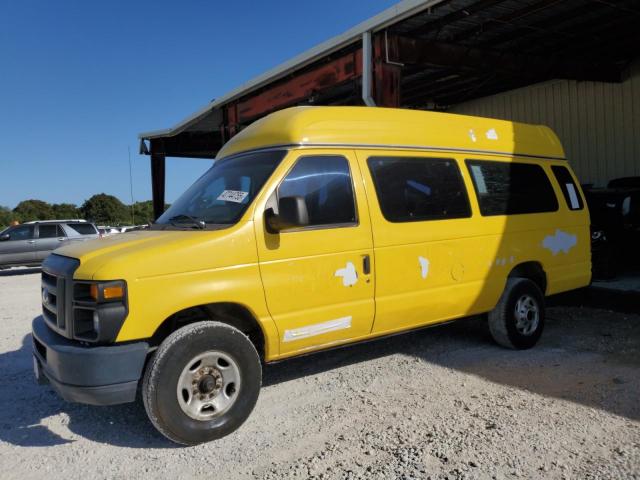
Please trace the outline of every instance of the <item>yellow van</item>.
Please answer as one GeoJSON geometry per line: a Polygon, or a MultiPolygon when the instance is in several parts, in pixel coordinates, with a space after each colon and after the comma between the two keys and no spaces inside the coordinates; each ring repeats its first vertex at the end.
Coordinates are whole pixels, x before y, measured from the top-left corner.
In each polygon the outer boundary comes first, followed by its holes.
{"type": "Polygon", "coordinates": [[[134,401],[139,383],[150,420],[166,437],[181,444],[195,444],[222,437],[239,427],[254,408],[261,386],[261,364],[440,323],[466,316],[487,313],[489,330],[498,344],[515,349],[531,348],[540,338],[544,324],[544,296],[588,285],[591,277],[589,216],[580,187],[569,166],[557,136],[548,127],[432,112],[360,107],[297,107],[276,112],[246,128],[224,146],[213,165],[146,231],[133,232],[62,248],[45,260],[42,273],[43,315],[33,321],[34,365],[37,378],[50,383],[65,400],[102,405],[134,401]]]}

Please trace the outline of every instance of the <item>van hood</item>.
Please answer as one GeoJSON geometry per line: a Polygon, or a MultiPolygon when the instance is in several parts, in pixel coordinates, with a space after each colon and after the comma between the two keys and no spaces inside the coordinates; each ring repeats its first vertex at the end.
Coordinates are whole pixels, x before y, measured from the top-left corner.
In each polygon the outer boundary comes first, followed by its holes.
{"type": "MultiPolygon", "coordinates": [[[[210,269],[232,265],[239,261],[236,257],[239,252],[255,251],[252,221],[242,226],[234,226],[224,230],[152,231],[137,231],[71,244],[55,250],[55,254],[78,259],[81,263],[73,276],[77,279],[91,280],[132,279],[210,269]]],[[[245,253],[241,261],[246,262],[245,253]]]]}

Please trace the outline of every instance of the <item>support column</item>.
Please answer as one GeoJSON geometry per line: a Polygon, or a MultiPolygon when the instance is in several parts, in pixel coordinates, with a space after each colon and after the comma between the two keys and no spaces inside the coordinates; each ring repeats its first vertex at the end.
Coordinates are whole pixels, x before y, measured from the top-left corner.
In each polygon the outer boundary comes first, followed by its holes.
{"type": "Polygon", "coordinates": [[[165,156],[153,154],[151,156],[151,174],[154,221],[164,212],[165,200],[165,156]]]}
{"type": "Polygon", "coordinates": [[[374,60],[373,58],[374,70],[374,99],[377,106],[382,107],[400,108],[401,76],[401,65],[396,63],[389,63],[388,58],[389,50],[393,51],[397,48],[394,36],[387,37],[383,31],[374,36],[373,48],[374,60]]]}

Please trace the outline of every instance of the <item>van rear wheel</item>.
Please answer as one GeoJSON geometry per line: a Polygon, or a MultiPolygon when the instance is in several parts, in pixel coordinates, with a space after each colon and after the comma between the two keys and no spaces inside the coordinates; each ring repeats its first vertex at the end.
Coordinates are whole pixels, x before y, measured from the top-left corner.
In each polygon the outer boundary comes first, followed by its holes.
{"type": "Polygon", "coordinates": [[[545,315],[544,296],[537,284],[527,278],[508,278],[504,291],[497,305],[488,315],[488,321],[491,334],[493,338],[499,345],[513,349],[527,349],[533,347],[539,339],[543,331],[545,315]]]}
{"type": "Polygon", "coordinates": [[[247,336],[235,328],[218,322],[204,321],[188,325],[178,330],[165,339],[148,363],[143,380],[142,391],[143,402],[150,420],[160,433],[174,442],[186,445],[193,445],[217,439],[229,434],[242,425],[253,409],[257,400],[261,384],[261,365],[257,351],[247,336]]]}

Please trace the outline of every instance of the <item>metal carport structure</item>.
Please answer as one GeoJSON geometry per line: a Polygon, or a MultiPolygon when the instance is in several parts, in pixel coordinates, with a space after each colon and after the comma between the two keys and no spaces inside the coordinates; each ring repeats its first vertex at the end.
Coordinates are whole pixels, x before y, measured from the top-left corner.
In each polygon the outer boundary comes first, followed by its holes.
{"type": "Polygon", "coordinates": [[[154,209],[156,217],[163,211],[165,199],[165,157],[213,158],[226,141],[247,125],[273,111],[293,105],[372,105],[446,111],[472,100],[554,79],[612,83],[622,83],[640,44],[640,0],[404,0],[395,6],[269,71],[207,105],[172,128],[140,134],[140,153],[150,155],[154,209]]]}

